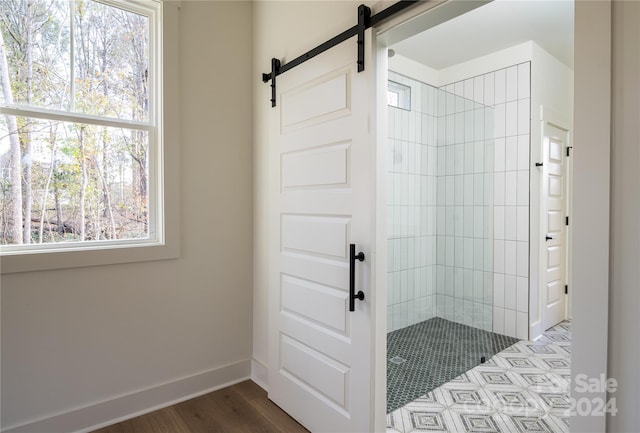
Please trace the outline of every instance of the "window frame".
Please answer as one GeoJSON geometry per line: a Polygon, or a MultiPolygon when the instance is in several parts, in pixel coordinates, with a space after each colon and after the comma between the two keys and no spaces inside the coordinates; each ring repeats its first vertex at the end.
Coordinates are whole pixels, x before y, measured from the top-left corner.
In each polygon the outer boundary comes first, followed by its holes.
{"type": "Polygon", "coordinates": [[[178,139],[178,68],[177,34],[178,26],[178,6],[159,0],[92,0],[103,4],[146,16],[149,20],[149,70],[155,73],[150,73],[149,98],[150,102],[147,122],[141,122],[14,104],[10,106],[0,102],[0,115],[10,115],[76,122],[143,130],[149,133],[148,177],[149,205],[149,236],[144,239],[85,241],[59,243],[0,246],[0,274],[21,272],[161,260],[177,258],[179,254],[178,158],[176,146],[178,139]]]}

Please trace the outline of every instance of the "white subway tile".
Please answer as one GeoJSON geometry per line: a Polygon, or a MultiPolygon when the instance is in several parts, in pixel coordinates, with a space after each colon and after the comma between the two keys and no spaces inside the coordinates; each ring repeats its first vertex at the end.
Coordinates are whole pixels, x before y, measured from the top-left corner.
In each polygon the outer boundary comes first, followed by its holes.
{"type": "Polygon", "coordinates": [[[529,170],[529,158],[530,150],[529,135],[519,135],[517,139],[518,157],[517,170],[529,170]]]}
{"type": "Polygon", "coordinates": [[[507,102],[516,100],[518,97],[518,73],[517,66],[513,66],[506,69],[506,100],[507,102]]]}
{"type": "Polygon", "coordinates": [[[473,149],[474,157],[474,173],[484,173],[484,141],[475,141],[474,144],[474,151],[473,149]]]}
{"type": "Polygon", "coordinates": [[[479,206],[484,205],[484,174],[473,174],[474,196],[474,205],[479,206]]]}
{"type": "Polygon", "coordinates": [[[446,147],[442,146],[444,147],[438,147],[437,150],[437,176],[444,176],[446,173],[446,147]]]}
{"type": "Polygon", "coordinates": [[[505,192],[506,188],[505,186],[506,176],[506,172],[496,172],[494,175],[494,201],[495,205],[505,205],[505,192]]]}
{"type": "Polygon", "coordinates": [[[512,206],[517,204],[517,178],[518,180],[517,172],[513,171],[505,172],[505,197],[504,204],[512,206]]]}
{"type": "Polygon", "coordinates": [[[518,65],[518,99],[529,98],[530,96],[530,61],[522,64],[518,65]]]}
{"type": "Polygon", "coordinates": [[[474,172],[474,142],[466,142],[464,145],[464,174],[470,174],[474,172]]]}
{"type": "Polygon", "coordinates": [[[464,170],[464,144],[460,143],[453,146],[454,150],[454,169],[453,174],[459,175],[463,174],[464,170]]]}
{"type": "Polygon", "coordinates": [[[444,146],[446,143],[446,117],[444,116],[442,117],[438,117],[437,122],[437,136],[436,145],[439,146],[444,146]]]}
{"type": "Polygon", "coordinates": [[[505,137],[506,129],[506,107],[504,103],[500,103],[495,105],[494,112],[494,117],[495,121],[494,126],[494,138],[505,137]]]}
{"type": "Polygon", "coordinates": [[[478,103],[483,104],[484,104],[484,77],[482,76],[478,76],[474,78],[473,85],[473,100],[478,103]]]}
{"type": "Polygon", "coordinates": [[[473,271],[474,279],[474,293],[473,302],[482,302],[484,294],[484,276],[482,271],[473,271]]]}
{"type": "Polygon", "coordinates": [[[474,282],[473,275],[473,269],[464,269],[463,275],[464,283],[464,299],[469,300],[473,300],[473,290],[474,290],[473,286],[474,282]]]}
{"type": "Polygon", "coordinates": [[[494,240],[494,271],[497,273],[505,273],[505,241],[501,240],[494,240]]]}
{"type": "Polygon", "coordinates": [[[494,180],[494,172],[486,172],[483,176],[484,182],[483,180],[484,185],[483,190],[484,200],[483,202],[485,206],[493,206],[494,204],[493,192],[494,188],[493,182],[494,180]]]}
{"type": "Polygon", "coordinates": [[[454,143],[463,143],[465,139],[465,130],[464,113],[465,112],[461,111],[454,116],[454,143]]]}
{"type": "MultiPolygon", "coordinates": [[[[484,130],[485,124],[485,108],[474,110],[474,140],[484,140],[485,136],[484,130]]],[[[469,139],[466,140],[469,141],[469,139]]]]}
{"type": "Polygon", "coordinates": [[[401,164],[400,171],[403,173],[408,173],[409,165],[409,143],[403,139],[404,140],[400,142],[401,146],[401,164]]]}
{"type": "Polygon", "coordinates": [[[464,296],[464,282],[463,269],[457,266],[454,270],[454,296],[461,300],[464,296]]]}
{"type": "Polygon", "coordinates": [[[517,136],[511,136],[506,138],[505,143],[505,171],[513,171],[517,170],[518,160],[517,158],[518,150],[517,136]]]}
{"type": "Polygon", "coordinates": [[[446,234],[445,222],[446,220],[446,214],[445,207],[443,206],[437,206],[436,209],[437,216],[436,229],[436,234],[440,236],[442,236],[446,234]]]}
{"type": "Polygon", "coordinates": [[[523,340],[527,340],[529,337],[528,314],[525,312],[516,312],[516,337],[523,340]]]}
{"type": "Polygon", "coordinates": [[[512,310],[506,309],[504,311],[505,315],[504,320],[505,323],[504,334],[508,336],[517,338],[516,329],[516,312],[512,310]]]}
{"type": "Polygon", "coordinates": [[[517,268],[516,255],[516,242],[507,240],[505,243],[505,247],[504,251],[505,257],[505,268],[504,273],[510,275],[516,275],[517,268]]]}
{"type": "Polygon", "coordinates": [[[518,105],[517,109],[518,113],[517,118],[517,133],[521,135],[529,134],[530,130],[530,99],[526,98],[518,101],[518,105]]]}
{"type": "Polygon", "coordinates": [[[446,115],[446,93],[444,89],[438,89],[437,92],[437,100],[436,104],[437,112],[437,116],[440,117],[446,115]]]}
{"type": "Polygon", "coordinates": [[[504,279],[504,274],[494,273],[493,286],[493,305],[500,307],[504,307],[504,298],[505,294],[504,279]]]}
{"type": "Polygon", "coordinates": [[[515,310],[517,303],[517,296],[516,277],[512,275],[504,275],[504,307],[510,309],[515,310]]]}
{"type": "Polygon", "coordinates": [[[506,101],[506,69],[502,69],[495,72],[495,93],[494,104],[500,104],[506,101]]]}
{"type": "Polygon", "coordinates": [[[471,269],[473,268],[474,252],[474,238],[463,238],[464,248],[463,246],[464,252],[464,260],[463,264],[464,268],[471,269]]]}
{"type": "Polygon", "coordinates": [[[455,246],[454,240],[456,239],[452,236],[446,236],[445,239],[445,265],[450,267],[454,266],[454,261],[455,257],[454,256],[455,250],[454,246],[455,246]]]}
{"type": "Polygon", "coordinates": [[[505,206],[494,206],[494,239],[505,239],[505,206]]]}
{"type": "Polygon", "coordinates": [[[499,307],[493,307],[493,332],[504,335],[504,309],[499,307]]]}
{"type": "Polygon", "coordinates": [[[407,269],[409,266],[409,240],[408,238],[405,238],[401,239],[401,252],[400,250],[401,258],[401,269],[407,269]]]}
{"type": "Polygon", "coordinates": [[[484,173],[492,173],[496,170],[494,170],[495,156],[494,158],[495,150],[495,143],[493,139],[484,141],[484,173]]]}
{"type": "Polygon", "coordinates": [[[505,240],[511,240],[513,241],[517,239],[517,215],[516,206],[505,206],[505,231],[504,236],[505,240]]]}
{"type": "Polygon", "coordinates": [[[517,235],[516,239],[519,241],[529,241],[529,206],[517,206],[517,235]]]}
{"type": "Polygon", "coordinates": [[[446,192],[445,203],[447,206],[451,206],[455,205],[455,177],[451,175],[445,176],[446,192]]]}
{"type": "Polygon", "coordinates": [[[436,293],[440,294],[444,294],[445,284],[444,265],[437,265],[436,268],[436,283],[435,287],[436,289],[436,293]]]}
{"type": "Polygon", "coordinates": [[[464,98],[465,98],[469,100],[473,100],[474,94],[474,80],[473,78],[469,78],[464,81],[464,95],[463,93],[464,98]]]}
{"type": "Polygon", "coordinates": [[[454,266],[458,269],[462,269],[464,265],[464,238],[460,237],[454,237],[454,266]]]}
{"type": "Polygon", "coordinates": [[[505,132],[506,136],[512,136],[518,134],[518,102],[516,101],[506,102],[505,115],[505,132]]]}
{"type": "Polygon", "coordinates": [[[486,140],[490,139],[494,139],[495,116],[495,112],[492,110],[485,110],[484,135],[484,139],[486,140]]]}
{"type": "Polygon", "coordinates": [[[484,231],[484,206],[474,206],[474,237],[479,238],[483,237],[484,231]]]}
{"type": "Polygon", "coordinates": [[[454,206],[454,236],[459,237],[464,236],[464,206],[454,206]]]}
{"type": "Polygon", "coordinates": [[[517,275],[524,277],[529,277],[529,253],[528,242],[517,242],[517,275]]]}
{"type": "Polygon", "coordinates": [[[454,114],[451,114],[446,116],[446,127],[445,140],[445,144],[448,145],[454,144],[455,140],[455,119],[454,114]]]}
{"type": "Polygon", "coordinates": [[[465,124],[464,135],[465,141],[470,141],[474,136],[474,125],[475,119],[473,110],[464,112],[464,126],[465,124]]]}
{"type": "Polygon", "coordinates": [[[475,238],[474,241],[474,270],[482,271],[484,268],[484,240],[475,238]]]}
{"type": "Polygon", "coordinates": [[[446,149],[446,163],[445,165],[446,175],[453,175],[454,173],[454,163],[455,165],[454,156],[454,146],[449,145],[445,147],[446,149]]]}
{"type": "Polygon", "coordinates": [[[494,105],[495,101],[495,73],[484,74],[484,105],[490,106],[494,105]]]}
{"type": "Polygon", "coordinates": [[[522,277],[517,277],[516,288],[516,310],[522,312],[528,312],[529,300],[529,293],[528,278],[522,277]]]}
{"type": "Polygon", "coordinates": [[[445,259],[445,237],[443,236],[438,236],[437,239],[436,243],[437,247],[437,254],[436,261],[438,265],[444,265],[445,259]]]}
{"type": "Polygon", "coordinates": [[[455,101],[455,110],[456,114],[464,112],[465,108],[465,100],[463,96],[461,94],[460,96],[456,95],[455,101]]]}
{"type": "Polygon", "coordinates": [[[506,163],[506,157],[505,138],[498,138],[494,140],[494,171],[505,171],[506,163]]]}
{"type": "Polygon", "coordinates": [[[445,266],[444,270],[445,278],[445,294],[448,296],[453,296],[453,267],[445,266]]]}
{"type": "Polygon", "coordinates": [[[517,205],[528,206],[529,204],[529,171],[527,170],[517,171],[517,205]]]}
{"type": "Polygon", "coordinates": [[[464,82],[462,81],[458,81],[453,84],[453,93],[457,96],[464,96],[464,82]]]}
{"type": "Polygon", "coordinates": [[[483,304],[493,304],[493,288],[494,274],[492,271],[493,270],[484,272],[484,293],[483,304]]]}
{"type": "Polygon", "coordinates": [[[406,302],[409,298],[409,275],[408,271],[405,269],[401,271],[400,270],[401,282],[401,289],[400,302],[402,303],[406,302]]]}
{"type": "Polygon", "coordinates": [[[474,176],[471,174],[466,174],[463,176],[464,188],[464,205],[470,206],[474,204],[474,182],[473,184],[474,176]]]}
{"type": "Polygon", "coordinates": [[[466,237],[473,237],[474,233],[474,206],[465,206],[463,211],[464,215],[464,220],[463,235],[466,237]]]}

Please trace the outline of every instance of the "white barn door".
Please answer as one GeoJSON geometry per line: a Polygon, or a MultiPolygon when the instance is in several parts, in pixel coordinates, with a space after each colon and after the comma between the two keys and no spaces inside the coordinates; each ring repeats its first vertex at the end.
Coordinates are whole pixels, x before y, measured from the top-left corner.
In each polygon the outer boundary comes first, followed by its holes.
{"type": "Polygon", "coordinates": [[[312,432],[363,432],[372,430],[373,413],[373,341],[371,296],[373,289],[372,261],[375,134],[373,108],[375,67],[371,46],[371,29],[366,34],[366,70],[357,74],[357,48],[355,37],[277,77],[277,107],[272,109],[270,150],[270,223],[269,398],[312,432]],[[366,256],[364,261],[355,261],[355,292],[364,291],[365,300],[355,300],[355,311],[349,312],[350,243],[366,256]]]}

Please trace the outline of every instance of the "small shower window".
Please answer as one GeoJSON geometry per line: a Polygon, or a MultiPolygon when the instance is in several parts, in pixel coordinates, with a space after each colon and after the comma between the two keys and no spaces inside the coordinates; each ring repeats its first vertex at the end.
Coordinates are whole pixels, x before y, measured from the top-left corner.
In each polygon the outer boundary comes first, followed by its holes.
{"type": "Polygon", "coordinates": [[[388,105],[406,110],[411,110],[411,87],[394,81],[388,80],[388,91],[387,93],[388,105]]]}

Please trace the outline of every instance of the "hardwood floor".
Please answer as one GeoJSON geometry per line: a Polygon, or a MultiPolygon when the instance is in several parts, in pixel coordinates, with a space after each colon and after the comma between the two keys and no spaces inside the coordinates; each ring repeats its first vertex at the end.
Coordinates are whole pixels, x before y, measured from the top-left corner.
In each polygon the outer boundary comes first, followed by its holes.
{"type": "Polygon", "coordinates": [[[94,431],[93,433],[234,433],[283,433],[309,432],[267,398],[267,393],[252,381],[247,381],[135,418],[94,431]]]}

